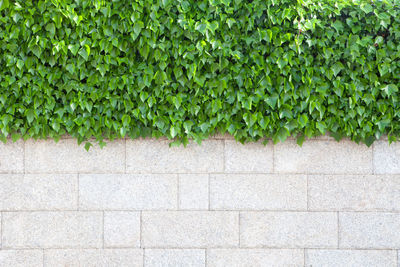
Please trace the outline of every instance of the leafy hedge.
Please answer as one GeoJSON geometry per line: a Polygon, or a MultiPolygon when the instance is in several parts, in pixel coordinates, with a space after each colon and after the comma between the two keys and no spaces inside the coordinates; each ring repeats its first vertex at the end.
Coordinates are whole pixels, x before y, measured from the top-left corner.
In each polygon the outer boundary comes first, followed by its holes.
{"type": "Polygon", "coordinates": [[[344,136],[369,145],[383,134],[389,135],[392,142],[400,135],[399,85],[400,81],[400,5],[390,1],[307,0],[52,0],[0,0],[0,118],[1,140],[11,135],[14,140],[20,138],[56,138],[69,133],[81,142],[94,137],[102,144],[103,138],[151,136],[156,137],[165,136],[186,144],[189,138],[199,142],[217,132],[228,132],[242,142],[271,137],[276,142],[285,140],[290,135],[297,136],[300,144],[304,138],[329,133],[338,139],[344,136]]]}

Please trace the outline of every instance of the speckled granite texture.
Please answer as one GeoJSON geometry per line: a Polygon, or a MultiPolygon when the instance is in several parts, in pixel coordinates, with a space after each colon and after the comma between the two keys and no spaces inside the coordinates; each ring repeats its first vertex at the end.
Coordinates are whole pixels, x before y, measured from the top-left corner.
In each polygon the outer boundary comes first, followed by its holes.
{"type": "Polygon", "coordinates": [[[121,140],[110,142],[103,150],[94,145],[88,153],[71,138],[63,138],[58,143],[42,140],[0,144],[0,266],[52,266],[161,266],[230,266],[359,266],[400,267],[400,142],[388,145],[387,141],[377,141],[371,148],[348,141],[337,142],[327,137],[308,140],[300,148],[293,139],[276,145],[255,143],[243,145],[227,137],[220,136],[204,141],[202,145],[192,144],[185,148],[179,147],[168,148],[168,140],[121,140]]]}

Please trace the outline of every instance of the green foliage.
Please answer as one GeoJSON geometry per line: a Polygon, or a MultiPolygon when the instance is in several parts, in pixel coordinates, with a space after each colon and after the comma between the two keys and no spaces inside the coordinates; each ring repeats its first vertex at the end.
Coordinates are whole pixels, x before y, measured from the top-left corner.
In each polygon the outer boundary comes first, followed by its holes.
{"type": "Polygon", "coordinates": [[[57,138],[68,133],[82,142],[93,137],[103,145],[102,139],[146,136],[175,138],[174,145],[193,139],[198,142],[218,132],[229,133],[241,142],[270,138],[275,142],[283,141],[290,136],[298,136],[299,145],[307,137],[329,133],[336,138],[348,137],[357,142],[361,141],[369,145],[383,134],[389,135],[392,142],[400,135],[399,87],[400,83],[400,6],[392,1],[322,0],[317,2],[313,0],[134,0],[0,0],[0,136],[3,141],[10,135],[14,141],[20,138],[57,138]]]}

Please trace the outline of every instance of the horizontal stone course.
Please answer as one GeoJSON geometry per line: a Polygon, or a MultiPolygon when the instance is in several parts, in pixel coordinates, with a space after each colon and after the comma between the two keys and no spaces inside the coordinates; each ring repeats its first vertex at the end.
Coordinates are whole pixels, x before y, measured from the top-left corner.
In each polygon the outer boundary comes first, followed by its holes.
{"type": "Polygon", "coordinates": [[[400,211],[400,175],[310,175],[308,178],[308,184],[309,210],[346,211],[400,211]]]}
{"type": "Polygon", "coordinates": [[[278,173],[298,173],[321,174],[372,174],[373,170],[372,165],[372,149],[364,145],[355,143],[351,141],[342,141],[340,142],[324,140],[310,140],[306,142],[300,147],[295,141],[287,140],[286,142],[278,143],[274,149],[274,171],[278,173]]]}
{"type": "Polygon", "coordinates": [[[34,140],[28,139],[25,144],[25,171],[28,173],[41,173],[45,172],[54,173],[103,173],[107,172],[112,173],[123,173],[125,170],[125,140],[116,140],[101,149],[97,144],[91,147],[89,151],[85,151],[83,143],[80,147],[75,139],[60,139],[57,143],[51,140],[34,140]]]}
{"type": "Polygon", "coordinates": [[[265,145],[259,142],[257,143],[250,143],[242,144],[234,140],[225,140],[225,171],[230,173],[245,172],[270,173],[273,171],[273,147],[271,144],[265,145]]]}
{"type": "Polygon", "coordinates": [[[397,267],[397,258],[396,251],[392,250],[328,250],[306,249],[306,266],[330,266],[353,267],[378,266],[393,267],[397,267]]]}
{"type": "Polygon", "coordinates": [[[51,211],[53,212],[3,212],[2,219],[3,224],[2,233],[2,247],[5,248],[98,248],[102,247],[103,240],[103,217],[102,212],[77,212],[73,211],[63,212],[51,211]]]}
{"type": "Polygon", "coordinates": [[[277,266],[304,266],[304,253],[302,249],[210,249],[207,253],[207,262],[209,267],[235,267],[250,266],[254,267],[277,266]]]}
{"type": "Polygon", "coordinates": [[[176,267],[205,267],[206,262],[205,257],[205,249],[145,249],[144,266],[155,267],[169,267],[167,266],[176,267]]]}
{"type": "Polygon", "coordinates": [[[167,212],[142,212],[142,239],[144,248],[160,247],[165,248],[177,248],[181,247],[186,248],[221,247],[234,247],[239,245],[239,217],[237,212],[228,212],[220,211],[216,212],[210,211],[171,211],[167,212]]]}
{"type": "Polygon", "coordinates": [[[78,187],[78,178],[76,174],[6,174],[0,174],[0,210],[8,211],[25,210],[70,210],[77,209],[78,205],[77,201],[78,187]]]}
{"type": "Polygon", "coordinates": [[[400,249],[400,213],[366,212],[343,212],[339,214],[339,241],[340,239],[339,248],[355,248],[378,249],[400,249]]]}
{"type": "Polygon", "coordinates": [[[307,179],[305,175],[272,175],[268,174],[264,175],[258,174],[212,174],[210,181],[210,205],[211,209],[222,210],[226,209],[231,210],[261,210],[265,209],[272,210],[307,210],[307,179]]]}
{"type": "Polygon", "coordinates": [[[79,208],[83,210],[128,210],[177,209],[177,204],[178,176],[173,174],[82,174],[79,178],[79,208]]]}
{"type": "Polygon", "coordinates": [[[201,145],[194,143],[187,144],[186,148],[178,147],[169,147],[170,140],[158,140],[138,139],[136,140],[127,140],[126,155],[126,159],[127,163],[126,168],[127,172],[132,173],[200,173],[219,172],[223,171],[223,140],[204,140],[201,145]]]}
{"type": "Polygon", "coordinates": [[[43,251],[39,249],[31,249],[29,250],[0,250],[0,266],[9,267],[43,267],[43,251]]]}
{"type": "Polygon", "coordinates": [[[54,267],[103,267],[118,267],[122,266],[139,267],[143,267],[143,251],[138,249],[80,249],[82,250],[74,249],[50,249],[44,251],[44,265],[54,267]]]}
{"type": "Polygon", "coordinates": [[[242,212],[240,215],[240,243],[241,247],[254,248],[260,247],[277,248],[305,248],[309,247],[316,248],[329,248],[336,247],[338,242],[337,229],[337,214],[333,212],[242,212]]]}

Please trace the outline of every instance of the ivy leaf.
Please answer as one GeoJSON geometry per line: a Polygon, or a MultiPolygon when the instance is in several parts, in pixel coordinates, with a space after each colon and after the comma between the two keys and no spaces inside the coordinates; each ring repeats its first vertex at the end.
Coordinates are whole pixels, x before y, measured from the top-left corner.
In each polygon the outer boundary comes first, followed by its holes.
{"type": "Polygon", "coordinates": [[[84,47],[83,47],[79,50],[78,54],[81,56],[87,61],[89,57],[90,53],[90,47],[86,44],[85,43],[84,47]]]}
{"type": "Polygon", "coordinates": [[[231,1],[232,0],[221,0],[221,1],[225,6],[229,6],[231,1]]]}
{"type": "Polygon", "coordinates": [[[75,70],[75,65],[73,64],[67,64],[66,67],[67,71],[71,74],[74,74],[75,70]]]}
{"type": "Polygon", "coordinates": [[[233,28],[232,27],[236,22],[236,20],[232,18],[228,18],[226,21],[227,24],[229,28],[233,28]]]}
{"type": "Polygon", "coordinates": [[[38,45],[34,45],[31,49],[31,50],[36,57],[39,58],[40,58],[42,51],[42,50],[38,45]]]}
{"type": "Polygon", "coordinates": [[[284,142],[287,138],[289,135],[289,131],[285,128],[280,128],[274,136],[273,140],[275,144],[279,142],[284,142]]]}
{"type": "Polygon", "coordinates": [[[45,28],[47,32],[48,31],[49,32],[51,37],[53,37],[55,34],[55,25],[54,23],[50,23],[48,24],[47,24],[45,28]]]}
{"type": "Polygon", "coordinates": [[[300,134],[302,135],[298,136],[296,140],[298,145],[301,146],[302,146],[303,142],[304,144],[305,139],[305,135],[304,134],[300,134]]]}
{"type": "Polygon", "coordinates": [[[137,37],[140,33],[141,31],[144,27],[144,23],[141,21],[136,21],[133,28],[135,36],[137,37]]]}
{"type": "Polygon", "coordinates": [[[13,142],[15,142],[21,138],[21,134],[17,133],[12,133],[11,136],[13,142]]]}
{"type": "Polygon", "coordinates": [[[86,142],[84,147],[86,151],[90,151],[89,150],[92,145],[90,142],[86,142]]]}
{"type": "Polygon", "coordinates": [[[213,34],[215,33],[215,31],[219,26],[218,22],[216,21],[211,22],[213,23],[208,23],[207,28],[210,29],[213,34]]]}
{"type": "Polygon", "coordinates": [[[265,99],[265,100],[267,103],[271,108],[275,108],[278,98],[278,96],[272,96],[265,99]]]}
{"type": "Polygon", "coordinates": [[[334,76],[336,77],[340,71],[344,69],[344,67],[342,63],[340,62],[336,62],[332,67],[333,73],[334,71],[334,76]]]}
{"type": "Polygon", "coordinates": [[[185,128],[185,133],[189,134],[188,133],[192,130],[191,129],[194,124],[192,121],[185,121],[183,124],[184,130],[185,128]]]}
{"type": "Polygon", "coordinates": [[[323,122],[317,122],[316,125],[317,129],[323,134],[325,134],[326,130],[326,128],[327,128],[325,123],[323,122]]]}
{"type": "Polygon", "coordinates": [[[338,33],[342,32],[344,29],[343,23],[341,21],[337,20],[331,25],[333,26],[338,33]]]}
{"type": "Polygon", "coordinates": [[[399,91],[397,85],[393,84],[389,84],[385,86],[381,89],[389,96],[390,96],[399,91]]]}
{"type": "Polygon", "coordinates": [[[361,4],[360,9],[361,7],[361,10],[368,14],[369,12],[370,14],[373,10],[373,7],[368,3],[364,3],[366,4],[361,4]]]}
{"type": "Polygon", "coordinates": [[[24,62],[20,59],[18,59],[17,62],[17,64],[16,64],[19,70],[20,68],[20,71],[23,67],[24,65],[24,62]]]}
{"type": "Polygon", "coordinates": [[[126,114],[122,116],[122,122],[124,127],[128,127],[131,121],[131,117],[126,114]]]}
{"type": "Polygon", "coordinates": [[[7,0],[0,0],[0,11],[5,9],[9,7],[9,1],[7,0]]]}
{"type": "Polygon", "coordinates": [[[176,126],[171,126],[170,131],[171,137],[173,138],[177,136],[180,131],[180,129],[176,126]]]}
{"type": "Polygon", "coordinates": [[[72,44],[68,45],[68,48],[74,56],[76,56],[78,51],[80,47],[80,46],[79,44],[71,45],[72,44]]]}
{"type": "Polygon", "coordinates": [[[195,29],[204,35],[206,31],[207,27],[207,24],[203,23],[197,23],[195,27],[195,29]]]}
{"type": "Polygon", "coordinates": [[[32,109],[28,109],[26,112],[26,115],[25,113],[28,123],[30,124],[32,123],[35,117],[35,114],[33,110],[32,109]]]}

